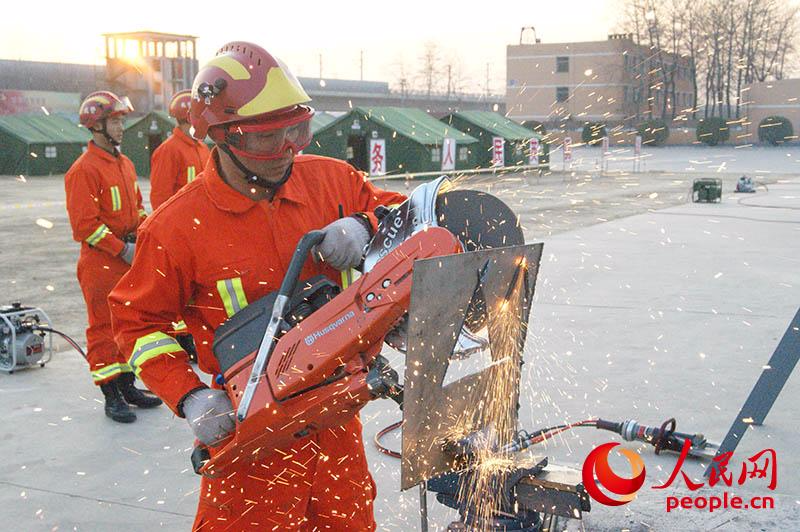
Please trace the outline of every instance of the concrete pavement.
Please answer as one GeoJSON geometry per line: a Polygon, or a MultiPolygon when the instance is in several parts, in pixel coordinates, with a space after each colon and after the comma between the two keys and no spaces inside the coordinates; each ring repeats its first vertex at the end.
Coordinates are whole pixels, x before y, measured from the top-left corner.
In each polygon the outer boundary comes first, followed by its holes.
{"type": "MultiPolygon", "coordinates": [[[[800,179],[775,175],[767,191],[741,197],[729,193],[735,174],[727,177],[723,204],[701,205],[685,203],[691,175],[644,175],[605,179],[588,174],[565,177],[509,176],[502,181],[476,178],[473,185],[497,192],[521,214],[529,241],[544,241],[545,248],[527,344],[520,424],[527,430],[597,416],[613,420],[633,418],[652,425],[676,416],[679,430],[704,432],[710,439],[721,440],[800,303],[800,179]]],[[[84,361],[73,351],[63,350],[48,367],[0,376],[0,406],[4,422],[0,428],[0,512],[10,530],[188,530],[197,500],[197,479],[189,466],[191,436],[187,424],[164,408],[140,413],[140,420],[132,426],[117,425],[103,417],[101,396],[89,380],[84,361]]],[[[800,459],[795,453],[800,417],[795,405],[800,397],[800,378],[793,375],[764,426],[752,429],[738,449],[734,464],[768,446],[778,453],[778,489],[770,493],[759,481],[732,487],[734,494],[775,496],[775,510],[702,512],[698,510],[665,511],[665,496],[688,493],[680,481],[664,493],[650,489],[665,480],[676,463],[673,455],[654,456],[651,448],[625,444],[641,451],[649,477],[637,500],[619,509],[594,504],[582,526],[592,530],[782,530],[793,528],[800,513],[800,483],[795,475],[800,459]]],[[[46,309],[58,327],[81,339],[86,315],[74,275],[77,246],[70,239],[59,178],[31,178],[25,183],[2,177],[0,181],[0,231],[5,251],[0,257],[0,294],[46,309]],[[53,222],[52,230],[35,224],[39,217],[53,222]]],[[[370,442],[376,431],[401,417],[393,402],[379,401],[366,406],[362,415],[369,462],[378,487],[376,518],[381,530],[415,530],[419,524],[417,491],[399,492],[399,461],[378,453],[370,442]]],[[[579,467],[594,444],[621,440],[593,429],[577,429],[537,450],[558,462],[579,467]]],[[[454,516],[429,497],[432,530],[441,530],[454,516]]],[[[694,462],[683,469],[698,479],[702,469],[694,462]]],[[[389,436],[385,443],[399,449],[399,439],[389,436]]],[[[393,364],[402,366],[402,356],[390,354],[393,364]]]]}

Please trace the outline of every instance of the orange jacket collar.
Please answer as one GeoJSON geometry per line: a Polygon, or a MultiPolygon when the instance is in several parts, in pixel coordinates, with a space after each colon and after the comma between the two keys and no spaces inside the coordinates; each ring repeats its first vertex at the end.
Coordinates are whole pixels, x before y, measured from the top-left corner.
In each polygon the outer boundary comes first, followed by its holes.
{"type": "MultiPolygon", "coordinates": [[[[219,174],[216,164],[216,147],[214,147],[203,172],[203,180],[208,196],[215,205],[222,210],[237,213],[241,213],[247,211],[258,203],[236,191],[226,183],[219,174]]],[[[305,205],[307,204],[301,185],[297,180],[290,177],[288,181],[280,187],[272,202],[281,202],[285,200],[305,205]]]]}
{"type": "Polygon", "coordinates": [[[176,126],[173,130],[173,135],[188,145],[193,146],[201,142],[185,134],[180,128],[176,126]]]}
{"type": "Polygon", "coordinates": [[[118,158],[96,145],[96,144],[92,139],[88,144],[88,152],[95,156],[111,162],[117,162],[118,158]]]}

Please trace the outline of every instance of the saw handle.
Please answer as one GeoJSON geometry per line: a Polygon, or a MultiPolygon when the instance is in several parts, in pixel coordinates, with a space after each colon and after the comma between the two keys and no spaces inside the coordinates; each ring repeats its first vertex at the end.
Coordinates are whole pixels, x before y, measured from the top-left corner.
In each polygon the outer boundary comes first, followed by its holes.
{"type": "Polygon", "coordinates": [[[307,257],[313,247],[321,243],[325,237],[324,231],[320,230],[314,230],[305,234],[299,241],[286,272],[278,292],[278,295],[289,297],[293,294],[307,257]]]}

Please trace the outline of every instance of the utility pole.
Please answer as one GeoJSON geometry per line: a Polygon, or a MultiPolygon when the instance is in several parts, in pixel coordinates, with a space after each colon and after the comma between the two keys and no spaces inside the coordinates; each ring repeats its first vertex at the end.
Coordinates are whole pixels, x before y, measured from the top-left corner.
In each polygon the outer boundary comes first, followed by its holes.
{"type": "Polygon", "coordinates": [[[486,69],[485,90],[485,95],[487,99],[488,99],[490,92],[489,88],[490,70],[490,63],[486,62],[486,69]]]}
{"type": "Polygon", "coordinates": [[[447,97],[449,100],[451,93],[451,75],[452,65],[448,65],[447,68],[447,97]]]}
{"type": "Polygon", "coordinates": [[[322,53],[320,53],[319,56],[319,78],[322,79],[323,75],[323,64],[322,53]]]}
{"type": "Polygon", "coordinates": [[[362,82],[364,78],[363,76],[364,56],[363,50],[364,49],[360,50],[360,79],[362,82]]]}

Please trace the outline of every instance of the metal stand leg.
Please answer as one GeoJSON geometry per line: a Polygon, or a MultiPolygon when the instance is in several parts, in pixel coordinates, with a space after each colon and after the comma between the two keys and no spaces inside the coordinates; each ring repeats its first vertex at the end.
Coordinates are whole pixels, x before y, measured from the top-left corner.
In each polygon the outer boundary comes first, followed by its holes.
{"type": "MultiPolygon", "coordinates": [[[[734,451],[747,429],[748,425],[761,425],[769,412],[800,358],[800,309],[798,311],[751,392],[716,453],[717,457],[724,453],[734,451]]],[[[716,467],[717,462],[712,462],[705,472],[705,477],[709,476],[712,469],[716,467]]]]}
{"type": "Polygon", "coordinates": [[[426,482],[422,481],[419,485],[419,498],[420,506],[421,528],[421,532],[428,532],[428,526],[427,503],[427,495],[426,482]]]}

